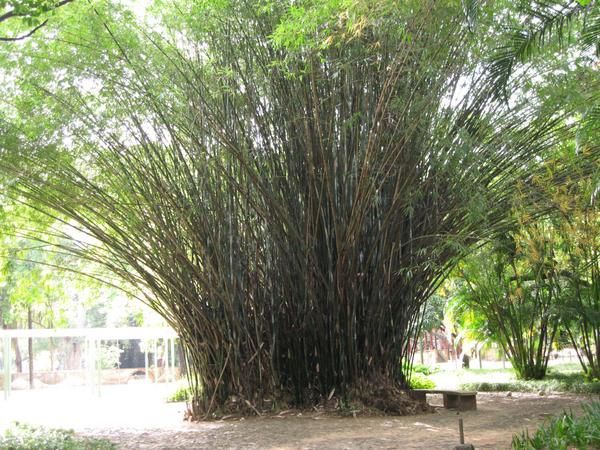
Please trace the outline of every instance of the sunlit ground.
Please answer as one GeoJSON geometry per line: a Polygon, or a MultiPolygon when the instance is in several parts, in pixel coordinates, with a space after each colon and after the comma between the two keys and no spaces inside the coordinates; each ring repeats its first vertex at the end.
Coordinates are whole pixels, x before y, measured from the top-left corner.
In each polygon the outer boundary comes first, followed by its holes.
{"type": "MultiPolygon", "coordinates": [[[[167,397],[175,392],[182,383],[155,383],[139,380],[128,384],[114,385],[103,385],[93,389],[89,386],[71,387],[52,387],[30,390],[13,390],[6,401],[0,391],[0,430],[15,421],[45,426],[81,429],[86,428],[165,428],[174,429],[187,426],[183,419],[185,405],[181,403],[166,403],[167,397]]],[[[453,362],[444,364],[442,369],[430,376],[436,383],[438,389],[458,389],[461,384],[489,381],[500,383],[513,381],[515,377],[507,362],[505,370],[501,362],[485,362],[483,370],[478,369],[477,360],[471,366],[471,370],[462,369],[453,362]]],[[[576,371],[580,369],[576,363],[567,364],[560,360],[561,367],[576,371]]]]}
{"type": "Polygon", "coordinates": [[[99,427],[116,428],[176,428],[184,425],[183,418],[184,407],[183,403],[172,404],[166,403],[166,398],[175,391],[179,383],[153,383],[140,381],[134,383],[118,385],[104,385],[94,391],[89,387],[54,387],[41,389],[12,391],[7,401],[0,392],[0,429],[5,429],[11,422],[18,421],[38,425],[67,428],[95,428],[99,427]]]}
{"type": "MultiPolygon", "coordinates": [[[[120,450],[180,450],[217,448],[228,449],[361,449],[365,448],[410,449],[446,449],[458,444],[457,413],[441,407],[441,396],[434,396],[428,400],[437,407],[435,413],[401,417],[328,417],[309,411],[302,414],[292,411],[272,417],[266,417],[192,423],[183,420],[185,405],[181,403],[167,403],[165,399],[179,387],[179,383],[157,384],[140,380],[124,385],[105,385],[100,387],[100,395],[89,387],[50,387],[32,390],[14,390],[7,401],[0,399],[0,431],[15,421],[48,427],[73,429],[83,436],[108,439],[115,443],[120,450]]],[[[509,396],[504,393],[479,393],[477,410],[460,413],[464,420],[467,439],[479,449],[508,448],[513,435],[528,427],[531,431],[549,417],[564,410],[580,413],[580,405],[597,397],[563,394],[516,393],[509,396]]],[[[483,377],[491,381],[513,375],[500,364],[496,367],[466,370],[448,367],[446,371],[435,373],[449,386],[483,377]]]]}
{"type": "MultiPolygon", "coordinates": [[[[194,423],[182,421],[183,405],[163,402],[170,386],[164,385],[134,385],[104,386],[100,399],[81,389],[45,389],[15,392],[8,402],[0,401],[0,422],[2,427],[17,419],[34,425],[75,429],[80,435],[111,440],[121,450],[260,449],[307,449],[311,450],[380,448],[385,449],[448,449],[459,443],[457,411],[438,408],[435,413],[400,417],[329,417],[309,412],[302,414],[293,412],[279,416],[194,423]]],[[[566,409],[579,413],[581,403],[589,401],[589,397],[562,395],[515,394],[511,397],[501,394],[482,393],[478,397],[478,410],[462,412],[467,440],[480,449],[508,448],[513,435],[528,427],[532,430],[550,416],[566,409]]],[[[432,403],[440,405],[442,399],[433,399],[432,403]]]]}
{"type": "MultiPolygon", "coordinates": [[[[312,417],[306,414],[280,422],[281,418],[207,422],[196,424],[183,421],[185,407],[184,403],[167,403],[166,399],[183,383],[155,383],[136,379],[128,384],[114,385],[103,385],[94,389],[88,386],[75,387],[55,386],[31,390],[12,390],[9,400],[4,400],[0,391],[0,432],[16,421],[39,426],[73,429],[85,435],[109,439],[118,444],[120,449],[140,449],[142,441],[147,449],[232,448],[360,448],[376,445],[382,448],[450,448],[457,438],[455,412],[441,408],[441,398],[434,396],[428,400],[438,406],[437,413],[403,418],[366,418],[354,419],[312,417]],[[423,439],[429,443],[423,447],[423,439]],[[401,440],[402,447],[396,445],[401,440]]],[[[513,434],[542,422],[551,414],[559,414],[563,409],[576,408],[583,401],[588,401],[590,397],[578,397],[570,395],[545,395],[513,393],[510,397],[503,393],[495,394],[479,393],[478,398],[478,410],[463,413],[470,440],[479,448],[507,448],[513,434]]],[[[479,369],[476,360],[469,370],[462,369],[454,363],[448,363],[431,377],[441,389],[454,389],[464,383],[512,381],[515,373],[500,362],[485,362],[483,371],[479,369]]],[[[563,371],[580,371],[577,364],[557,360],[563,371]]]]}

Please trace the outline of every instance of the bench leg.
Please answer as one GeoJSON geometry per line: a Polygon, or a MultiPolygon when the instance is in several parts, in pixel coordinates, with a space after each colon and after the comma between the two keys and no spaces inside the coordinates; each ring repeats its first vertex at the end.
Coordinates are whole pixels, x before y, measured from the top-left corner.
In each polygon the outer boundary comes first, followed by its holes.
{"type": "Polygon", "coordinates": [[[474,395],[470,395],[468,396],[462,396],[459,403],[460,405],[460,410],[463,411],[471,410],[475,410],[477,409],[476,396],[474,395]]]}
{"type": "Polygon", "coordinates": [[[424,392],[409,391],[409,395],[410,395],[412,399],[418,401],[422,403],[426,403],[426,393],[424,392]]]}
{"type": "Polygon", "coordinates": [[[476,395],[464,395],[448,394],[444,394],[443,397],[444,404],[444,408],[451,409],[456,409],[460,411],[475,410],[477,409],[476,402],[476,395]]]}
{"type": "Polygon", "coordinates": [[[443,404],[444,408],[449,409],[458,409],[459,407],[459,398],[457,395],[444,393],[443,396],[443,404]]]}

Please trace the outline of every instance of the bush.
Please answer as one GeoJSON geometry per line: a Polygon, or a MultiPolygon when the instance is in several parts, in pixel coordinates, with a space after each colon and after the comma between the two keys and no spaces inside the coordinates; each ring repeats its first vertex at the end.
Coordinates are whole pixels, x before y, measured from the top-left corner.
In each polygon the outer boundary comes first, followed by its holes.
{"type": "Polygon", "coordinates": [[[435,382],[424,375],[418,372],[413,372],[410,379],[410,387],[413,389],[432,389],[436,386],[435,382]]]}
{"type": "Polygon", "coordinates": [[[109,369],[118,368],[120,364],[120,354],[124,351],[115,345],[101,345],[98,358],[101,369],[109,369]]]}
{"type": "Polygon", "coordinates": [[[435,373],[439,371],[439,368],[435,367],[431,367],[420,364],[417,364],[413,365],[412,370],[413,374],[416,373],[420,373],[427,376],[435,373]]]}
{"type": "Polygon", "coordinates": [[[76,437],[73,430],[55,429],[50,429],[42,427],[38,427],[17,423],[5,431],[4,436],[0,436],[0,448],[14,450],[40,450],[38,449],[50,450],[115,450],[116,446],[109,441],[105,440],[76,437]]]}
{"type": "Polygon", "coordinates": [[[179,402],[188,401],[190,397],[190,392],[188,387],[186,386],[181,386],[172,394],[167,398],[167,402],[179,402]]]}
{"type": "Polygon", "coordinates": [[[591,404],[583,406],[584,411],[584,415],[578,418],[573,416],[572,412],[565,412],[561,415],[552,419],[549,423],[539,428],[532,437],[527,430],[519,435],[515,435],[512,440],[512,449],[517,450],[543,450],[541,449],[559,450],[571,448],[586,449],[600,448],[600,402],[595,402],[591,404]]]}
{"type": "Polygon", "coordinates": [[[584,375],[585,382],[586,381],[592,383],[600,383],[600,378],[594,376],[594,374],[591,368],[588,368],[587,372],[584,375]]]}

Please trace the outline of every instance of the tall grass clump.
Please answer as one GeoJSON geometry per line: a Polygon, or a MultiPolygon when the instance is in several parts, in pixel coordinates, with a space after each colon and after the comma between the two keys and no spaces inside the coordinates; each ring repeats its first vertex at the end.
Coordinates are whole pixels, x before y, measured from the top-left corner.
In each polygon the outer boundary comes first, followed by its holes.
{"type": "Polygon", "coordinates": [[[574,416],[572,412],[566,412],[554,418],[548,423],[539,428],[531,437],[527,431],[513,437],[512,444],[512,450],[566,450],[572,448],[583,449],[595,449],[600,448],[600,402],[583,405],[584,414],[579,417],[574,416]]]}

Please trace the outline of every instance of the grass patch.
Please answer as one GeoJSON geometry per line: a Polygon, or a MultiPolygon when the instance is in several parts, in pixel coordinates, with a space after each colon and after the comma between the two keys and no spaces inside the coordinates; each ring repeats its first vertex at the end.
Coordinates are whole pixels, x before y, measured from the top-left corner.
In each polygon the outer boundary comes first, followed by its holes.
{"type": "MultiPolygon", "coordinates": [[[[549,369],[546,376],[543,380],[519,380],[514,376],[514,372],[510,369],[501,370],[505,377],[507,371],[513,373],[509,380],[497,381],[473,381],[460,384],[460,389],[482,391],[482,392],[491,391],[534,392],[544,391],[545,392],[564,392],[590,394],[600,394],[600,382],[587,382],[581,370],[577,370],[571,365],[556,366],[549,369]]],[[[494,380],[494,377],[488,372],[485,378],[494,380]]]]}
{"type": "Polygon", "coordinates": [[[415,373],[419,373],[424,375],[427,376],[437,373],[441,370],[437,367],[433,366],[433,367],[420,364],[414,364],[412,367],[412,372],[415,373]]]}
{"type": "Polygon", "coordinates": [[[596,402],[583,406],[584,414],[578,418],[573,415],[572,412],[565,412],[541,427],[531,436],[527,430],[513,437],[511,448],[514,450],[540,450],[544,449],[557,450],[566,450],[571,448],[584,449],[593,449],[600,448],[600,402],[596,402]]]}
{"type": "Polygon", "coordinates": [[[116,450],[116,446],[109,441],[105,440],[80,437],[76,436],[73,430],[53,429],[28,425],[19,423],[15,423],[14,425],[6,430],[3,436],[0,436],[0,448],[14,450],[37,450],[41,449],[48,450],[116,450]]]}

